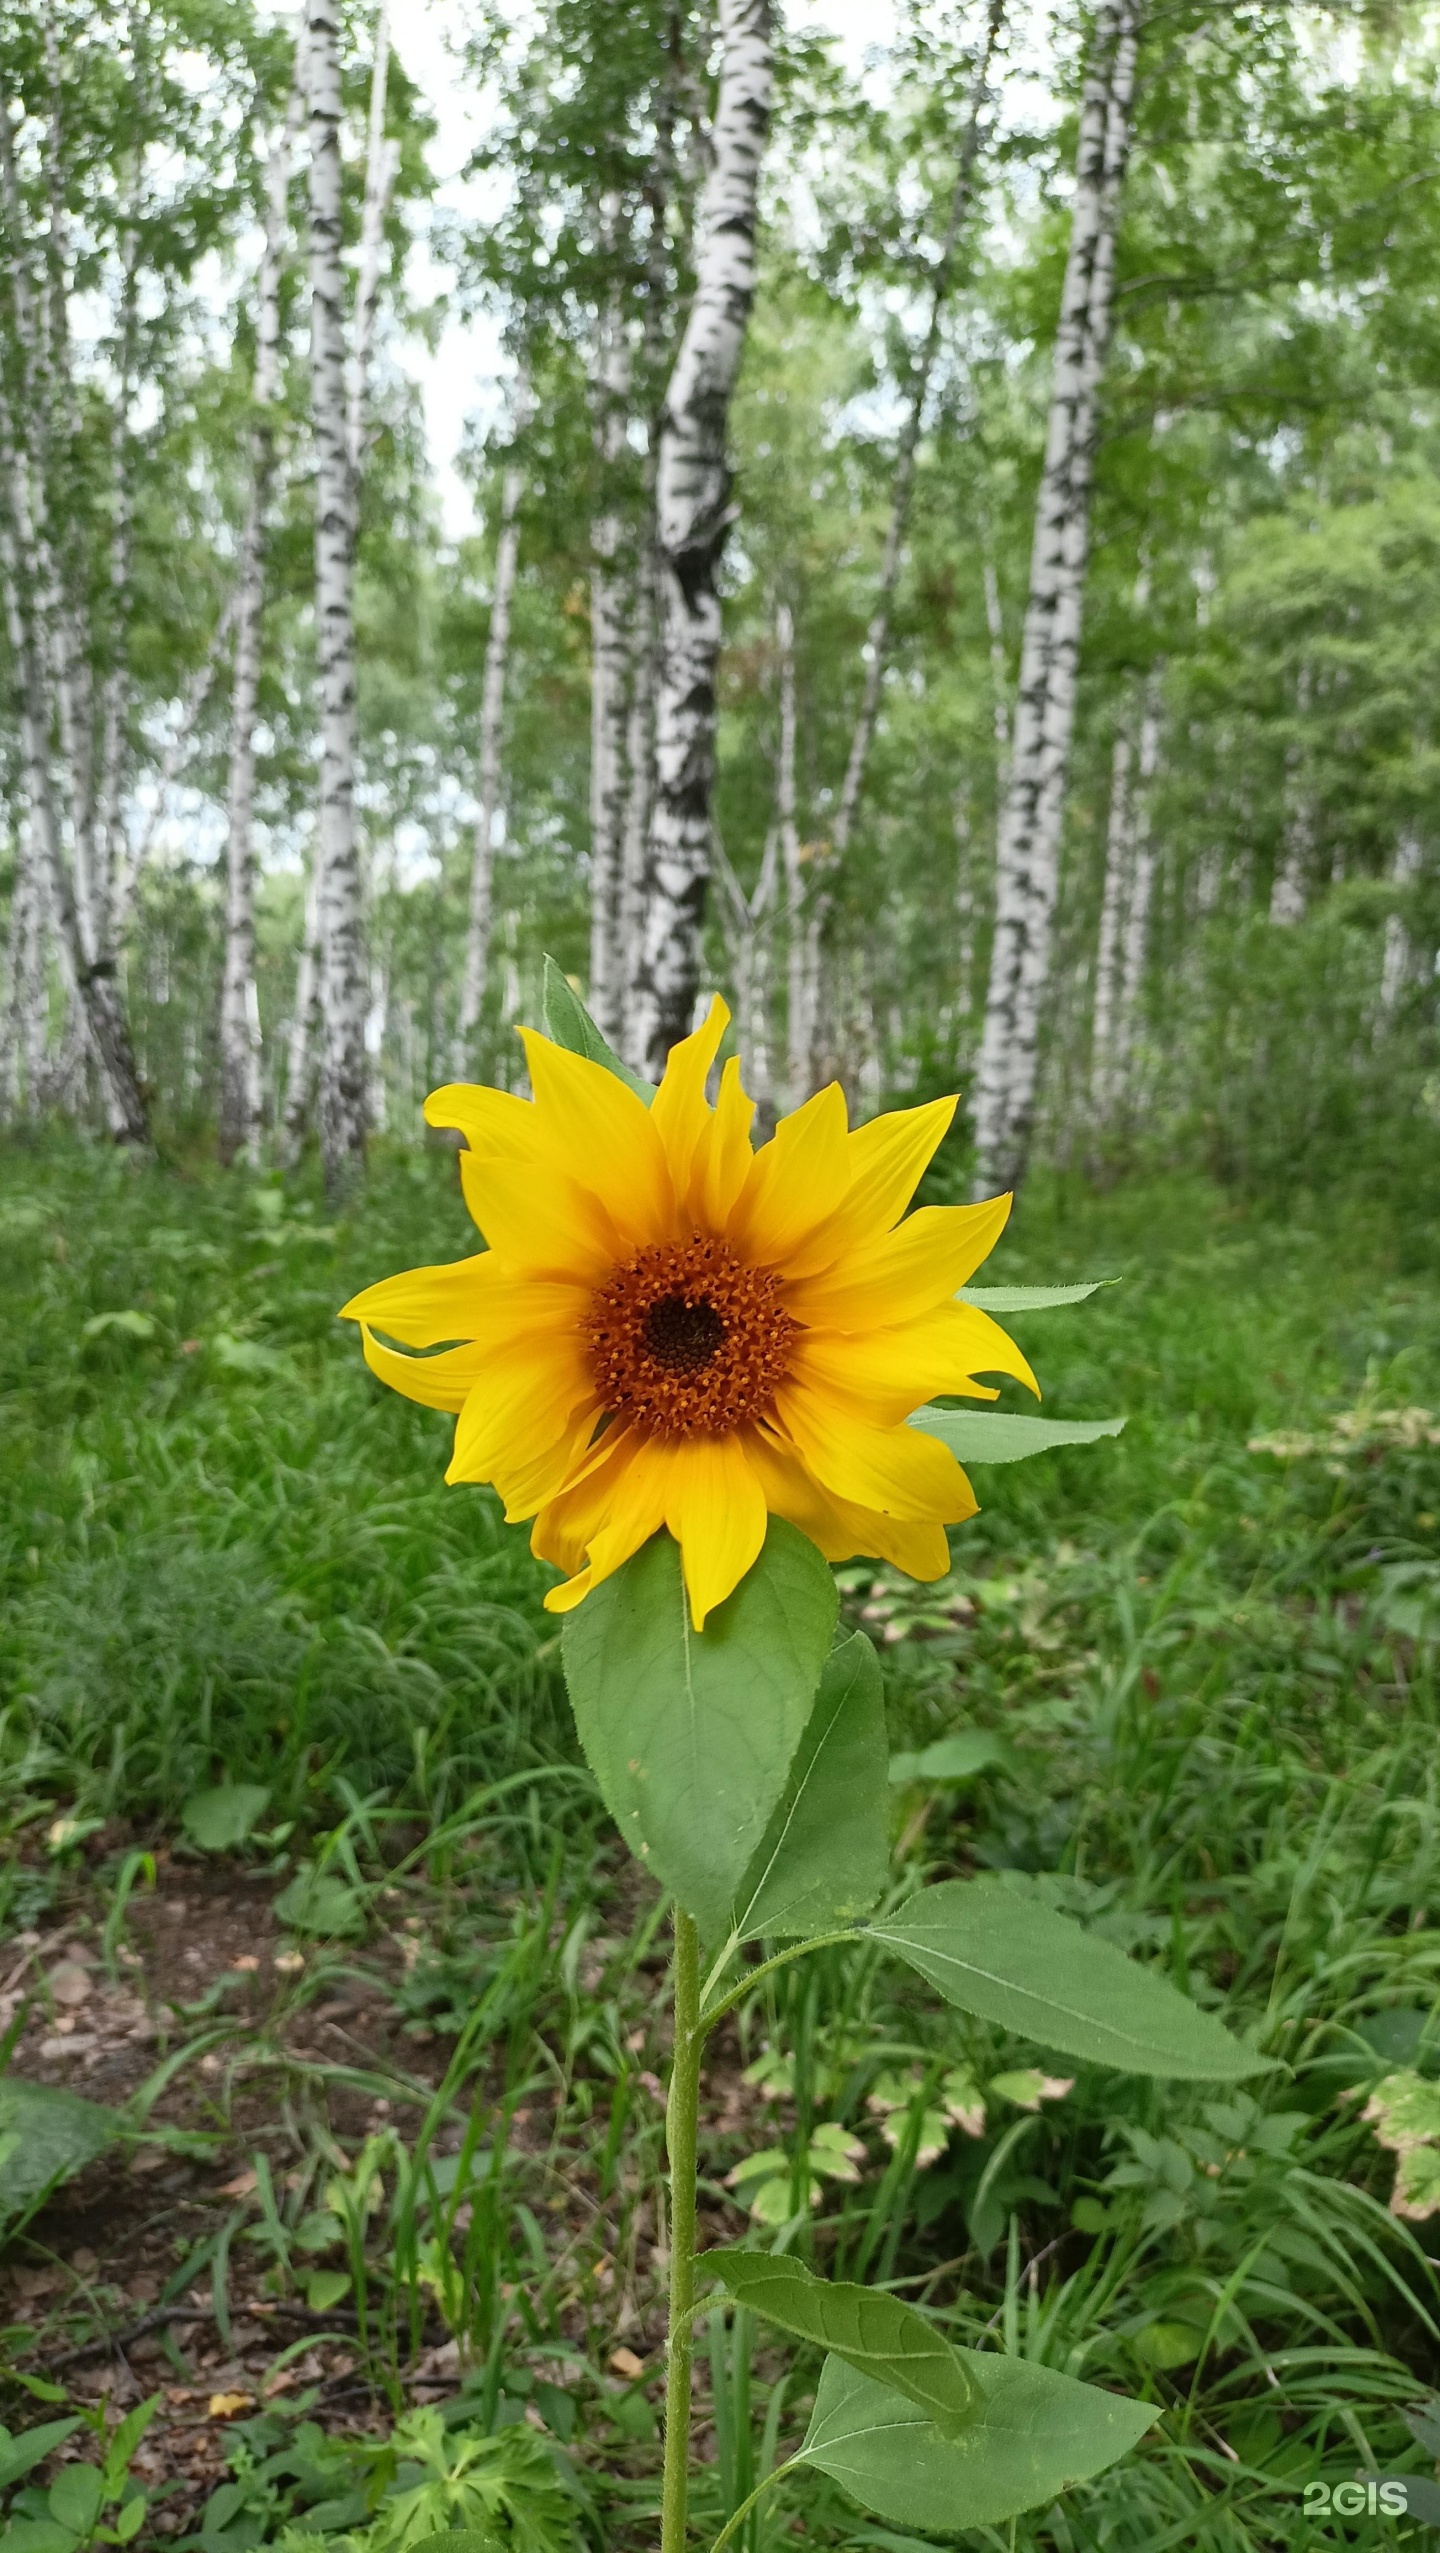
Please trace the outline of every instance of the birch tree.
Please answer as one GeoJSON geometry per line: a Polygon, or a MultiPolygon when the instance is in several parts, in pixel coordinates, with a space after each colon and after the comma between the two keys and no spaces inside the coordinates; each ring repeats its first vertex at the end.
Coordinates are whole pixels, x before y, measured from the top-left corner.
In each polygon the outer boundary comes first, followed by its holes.
{"type": "Polygon", "coordinates": [[[251,394],[254,413],[250,438],[251,485],[238,558],[234,602],[235,630],[227,804],[225,955],[220,1019],[221,1077],[218,1140],[221,1161],[257,1160],[261,1112],[261,1056],[258,1000],[255,981],[254,738],[259,691],[267,541],[277,461],[276,407],[281,377],[281,284],[286,255],[291,149],[303,109],[303,74],[300,63],[285,123],[274,139],[267,164],[265,236],[257,286],[256,354],[251,394]]]}
{"type": "Polygon", "coordinates": [[[996,910],[983,1034],[976,1072],[975,1129],[978,1191],[1018,1182],[1026,1166],[1033,1123],[1041,1014],[1048,978],[1081,629],[1097,399],[1111,329],[1115,244],[1135,82],[1139,0],[1101,0],[1082,101],[1071,232],[1053,366],[1045,453],[1038,499],[1009,776],[997,847],[996,910]]]}
{"type": "Polygon", "coordinates": [[[717,569],[732,517],[732,478],[727,456],[728,417],[755,290],[758,182],[769,125],[773,72],[770,0],[719,0],[721,61],[712,138],[713,157],[697,213],[694,292],[663,408],[659,439],[656,509],[662,616],[656,719],[655,777],[645,894],[642,951],[630,1034],[633,1048],[657,1080],[669,1048],[689,1032],[701,981],[702,936],[709,872],[716,713],[715,683],[722,628],[717,569]]]}
{"type": "MultiPolygon", "coordinates": [[[[519,557],[519,512],[525,477],[517,457],[510,460],[502,479],[499,529],[482,687],[478,759],[479,801],[472,842],[464,964],[451,1069],[454,1079],[465,1080],[474,1069],[476,1034],[482,1014],[488,976],[493,907],[493,874],[496,827],[501,807],[503,719],[513,596],[519,557]]],[[[531,405],[528,385],[522,375],[515,401],[511,435],[518,438],[528,420],[531,405]]]]}
{"type": "MultiPolygon", "coordinates": [[[[607,294],[601,319],[594,392],[594,440],[601,503],[593,524],[590,584],[591,654],[590,886],[589,1005],[605,1036],[615,1042],[623,1029],[623,882],[629,731],[630,641],[633,583],[617,482],[626,448],[632,369],[618,285],[607,294]]],[[[613,253],[616,214],[611,207],[604,227],[613,253]]]]}

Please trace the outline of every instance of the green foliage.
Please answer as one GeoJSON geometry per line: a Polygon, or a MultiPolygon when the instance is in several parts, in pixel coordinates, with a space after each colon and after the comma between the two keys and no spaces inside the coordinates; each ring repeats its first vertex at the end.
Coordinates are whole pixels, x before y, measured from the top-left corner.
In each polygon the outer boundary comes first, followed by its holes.
{"type": "Polygon", "coordinates": [[[1065,1445],[1088,1444],[1121,1434],[1125,1420],[1050,1421],[1003,1413],[976,1412],[931,1404],[915,1414],[910,1423],[945,1444],[964,1465],[1009,1464],[1065,1445]]]}
{"type": "Polygon", "coordinates": [[[897,2298],[876,2290],[818,2279],[796,2259],[731,2249],[707,2253],[699,2266],[716,2274],[736,2301],[793,2336],[833,2353],[844,2364],[893,2389],[921,2408],[942,2437],[953,2438],[981,2413],[982,2397],[964,2362],[932,2323],[897,2298]]]}
{"type": "Polygon", "coordinates": [[[696,1918],[707,1937],[724,1938],[732,1908],[779,1799],[804,1732],[834,1630],[836,1601],[833,1578],[812,1543],[778,1518],[771,1518],[761,1555],[730,1597],[709,1615],[703,1634],[694,1630],[677,1544],[663,1531],[566,1618],[563,1655],[580,1740],[604,1798],[631,1849],[696,1918]]]}
{"type": "Polygon", "coordinates": [[[799,2459],[831,2475],[855,2501],[896,2525],[948,2536],[1012,2519],[1112,2465],[1138,2443],[1157,2416],[1152,2408],[1111,2395],[1044,2367],[986,2352],[956,2352],[981,2398],[981,2409],[957,2432],[948,2434],[927,2418],[918,2403],[834,2356],[827,2360],[799,2459]]]}
{"type": "Polygon", "coordinates": [[[869,1935],[902,1957],[960,2009],[1051,2048],[1094,2064],[1155,2075],[1219,2081],[1235,2080],[1265,2068],[1271,2060],[1239,2042],[1161,1978],[1020,1889],[991,1882],[950,1881],[922,1891],[894,1912],[871,1920],[869,1935]]]}
{"type": "Polygon", "coordinates": [[[887,1746],[881,1677],[873,1646],[858,1633],[842,1644],[826,1661],[810,1716],[768,1828],[736,1895],[731,1927],[734,1939],[819,1933],[866,1913],[884,1890],[888,1858],[883,1789],[887,1746]]]}
{"type": "Polygon", "coordinates": [[[32,2083],[11,2072],[0,2073],[0,2229],[17,2216],[31,2214],[44,2195],[91,2163],[123,2134],[125,2123],[118,2113],[60,2087],[32,2083]]]}
{"type": "Polygon", "coordinates": [[[267,1785],[228,1782],[196,1793],[184,1804],[180,1820],[191,1841],[207,1852],[233,1849],[246,1841],[262,1816],[271,1796],[267,1785]]]}

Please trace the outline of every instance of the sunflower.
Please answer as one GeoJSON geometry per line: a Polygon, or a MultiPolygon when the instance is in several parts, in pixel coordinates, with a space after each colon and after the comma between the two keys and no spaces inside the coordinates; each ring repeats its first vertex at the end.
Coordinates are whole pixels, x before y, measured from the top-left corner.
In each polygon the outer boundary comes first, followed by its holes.
{"type": "Polygon", "coordinates": [[[759,1554],[770,1513],[788,1520],[833,1560],[869,1555],[927,1581],[950,1566],[945,1527],[973,1515],[977,1501],[953,1453],[905,1420],[935,1394],[997,1398],[976,1373],[1008,1373],[1037,1388],[1023,1355],[986,1312],[954,1298],[1003,1230],[1011,1199],[903,1213],[955,1110],[951,1097],[851,1128],[839,1085],[820,1090],[756,1150],[737,1060],[726,1062],[713,1110],[704,1092],[729,1016],[718,997],[704,1026],[675,1048],[649,1107],[605,1067],[522,1029],[534,1100],[484,1087],[449,1085],[426,1101],[427,1121],[463,1134],[460,1168],[466,1203],[489,1247],[478,1256],[389,1278],[353,1297],[340,1316],[360,1323],[366,1359],[378,1377],[416,1402],[458,1414],[448,1481],[493,1483],[510,1521],[533,1520],[532,1549],[568,1574],[544,1602],[568,1612],[663,1527],[679,1543],[695,1628],[730,1594],[759,1554]]]}

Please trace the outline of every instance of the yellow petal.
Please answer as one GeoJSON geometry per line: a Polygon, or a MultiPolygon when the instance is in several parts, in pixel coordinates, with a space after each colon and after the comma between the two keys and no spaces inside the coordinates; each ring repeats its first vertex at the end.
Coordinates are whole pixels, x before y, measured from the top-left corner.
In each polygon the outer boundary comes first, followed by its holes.
{"type": "Polygon", "coordinates": [[[381,1345],[362,1322],[362,1345],[366,1362],[379,1379],[416,1404],[458,1414],[488,1360],[486,1351],[473,1345],[457,1347],[429,1357],[411,1357],[381,1345]]]}
{"type": "Polygon", "coordinates": [[[954,1296],[993,1247],[1008,1216],[1011,1200],[1007,1195],[975,1206],[921,1208],[891,1233],[861,1247],[838,1266],[785,1285],[786,1310],[807,1326],[859,1331],[896,1325],[930,1311],[954,1296]]]}
{"type": "Polygon", "coordinates": [[[802,1241],[838,1210],[849,1184],[846,1108],[840,1085],[831,1084],[778,1124],[774,1137],[755,1156],[732,1218],[732,1236],[752,1263],[783,1269],[802,1241]]]}
{"type": "Polygon", "coordinates": [[[601,1195],[615,1229],[633,1246],[668,1237],[673,1217],[674,1197],[660,1131],[643,1101],[603,1065],[559,1047],[533,1030],[521,1030],[549,1163],[578,1186],[601,1195]]]}
{"type": "Polygon", "coordinates": [[[875,1418],[892,1425],[940,1394],[994,1399],[995,1392],[975,1382],[977,1373],[1006,1373],[1022,1381],[1039,1397],[1038,1385],[1020,1349],[989,1316],[973,1306],[948,1303],[908,1324],[868,1333],[806,1331],[796,1340],[792,1355],[792,1374],[819,1392],[848,1395],[865,1404],[875,1418]]]}
{"type": "Polygon", "coordinates": [[[515,1330],[582,1329],[591,1295],[585,1287],[508,1276],[492,1251],[456,1263],[410,1270],[374,1284],[350,1300],[337,1317],[364,1321],[411,1346],[426,1347],[450,1340],[466,1340],[497,1345],[515,1330]]]}
{"type": "Polygon", "coordinates": [[[864,1546],[856,1544],[841,1504],[831,1498],[802,1463],[797,1452],[771,1428],[761,1428],[750,1432],[749,1449],[751,1464],[762,1486],[769,1511],[791,1523],[820,1549],[827,1561],[844,1561],[864,1546]]]}
{"type": "Polygon", "coordinates": [[[457,1425],[454,1450],[446,1478],[450,1481],[493,1481],[505,1496],[507,1482],[526,1481],[535,1464],[546,1462],[563,1441],[567,1446],[582,1415],[599,1418],[599,1403],[579,1341],[542,1339],[513,1343],[504,1358],[487,1358],[487,1371],[467,1397],[457,1425]]]}
{"type": "Polygon", "coordinates": [[[424,1119],[433,1127],[459,1130],[474,1153],[510,1153],[523,1158],[532,1157],[539,1136],[532,1104],[514,1094],[479,1085],[449,1084],[430,1094],[424,1104],[424,1119]]]}
{"type": "Polygon", "coordinates": [[[508,1275],[545,1278],[594,1290],[631,1251],[631,1242],[618,1231],[597,1196],[570,1179],[528,1163],[461,1152],[460,1170],[467,1207],[508,1275]]]}
{"type": "Polygon", "coordinates": [[[688,1199],[691,1169],[697,1145],[711,1118],[704,1088],[730,1016],[726,1004],[715,995],[704,1025],[670,1049],[662,1079],[646,1116],[664,1144],[677,1199],[688,1199]]]}
{"type": "Polygon", "coordinates": [[[665,1500],[663,1472],[656,1460],[658,1447],[630,1434],[605,1475],[608,1487],[604,1522],[588,1540],[588,1564],[562,1586],[549,1591],[544,1600],[547,1611],[568,1613],[597,1585],[622,1566],[663,1525],[665,1500]]]}
{"type": "Polygon", "coordinates": [[[580,1450],[570,1470],[536,1515],[530,1544],[536,1555],[571,1574],[581,1569],[588,1546],[607,1521],[615,1476],[627,1465],[640,1439],[633,1428],[611,1425],[590,1448],[580,1450]]]}
{"type": "Polygon", "coordinates": [[[923,1174],[952,1121],[957,1102],[953,1095],[908,1111],[886,1113],[847,1135],[850,1183],[842,1203],[790,1259],[787,1272],[796,1278],[831,1265],[869,1240],[889,1231],[908,1205],[923,1174]]]}
{"type": "Polygon", "coordinates": [[[681,1547],[684,1577],[696,1631],[703,1631],[707,1614],[731,1594],[759,1554],[766,1532],[766,1499],[739,1433],[720,1436],[698,1436],[655,1449],[664,1457],[665,1523],[681,1547]]]}
{"type": "Polygon", "coordinates": [[[776,1395],[776,1413],[781,1425],[816,1478],[834,1497],[906,1521],[958,1522],[974,1511],[973,1495],[955,1457],[939,1441],[905,1425],[879,1426],[829,1396],[787,1381],[776,1395]]]}
{"type": "Polygon", "coordinates": [[[755,1105],[742,1088],[740,1059],[732,1056],[723,1067],[716,1109],[707,1119],[696,1146],[691,1173],[689,1200],[691,1217],[700,1230],[717,1235],[725,1233],[754,1158],[750,1137],[755,1105]]]}

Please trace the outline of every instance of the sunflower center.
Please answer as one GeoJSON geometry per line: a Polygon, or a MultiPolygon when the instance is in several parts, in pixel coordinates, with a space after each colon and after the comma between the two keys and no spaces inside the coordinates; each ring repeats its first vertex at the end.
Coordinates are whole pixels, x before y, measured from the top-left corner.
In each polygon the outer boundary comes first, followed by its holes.
{"type": "Polygon", "coordinates": [[[797,1326],[781,1305],[776,1273],[743,1265],[724,1240],[697,1237],[687,1243],[650,1245],[619,1267],[593,1297],[588,1331],[592,1370],[607,1412],[660,1437],[730,1433],[767,1408],[788,1369],[790,1345],[797,1326]]]}

